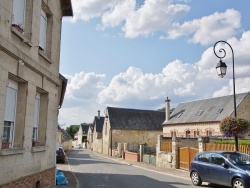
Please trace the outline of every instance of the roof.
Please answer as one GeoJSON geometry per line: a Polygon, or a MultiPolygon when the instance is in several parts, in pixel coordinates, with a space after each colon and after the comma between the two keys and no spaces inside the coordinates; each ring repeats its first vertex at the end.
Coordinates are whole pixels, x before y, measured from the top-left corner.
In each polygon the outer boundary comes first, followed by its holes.
{"type": "Polygon", "coordinates": [[[111,107],[107,107],[107,110],[111,128],[114,129],[119,129],[140,130],[162,130],[162,123],[165,119],[165,112],[149,110],[132,109],[120,108],[111,107]]]}
{"type": "Polygon", "coordinates": [[[72,7],[71,0],[61,0],[61,7],[63,16],[73,16],[73,11],[72,7]]]}
{"type": "Polygon", "coordinates": [[[87,134],[88,133],[89,125],[87,125],[81,124],[82,132],[82,134],[87,134]]]}
{"type": "MultiPolygon", "coordinates": [[[[207,99],[201,100],[182,103],[179,104],[174,110],[171,114],[170,118],[167,122],[163,122],[163,125],[173,124],[184,123],[210,122],[215,122],[220,121],[224,118],[231,115],[234,111],[234,99],[233,95],[229,95],[227,96],[207,99]]],[[[248,93],[242,93],[236,95],[236,106],[238,107],[241,102],[250,94],[248,93]]]]}
{"type": "Polygon", "coordinates": [[[62,142],[65,141],[69,140],[73,140],[73,139],[69,133],[63,129],[58,125],[58,129],[61,133],[62,131],[62,142]]]}
{"type": "Polygon", "coordinates": [[[94,126],[96,126],[96,132],[102,132],[104,121],[105,118],[101,116],[100,117],[99,119],[98,116],[95,116],[94,120],[94,124],[93,122],[94,126]]]}

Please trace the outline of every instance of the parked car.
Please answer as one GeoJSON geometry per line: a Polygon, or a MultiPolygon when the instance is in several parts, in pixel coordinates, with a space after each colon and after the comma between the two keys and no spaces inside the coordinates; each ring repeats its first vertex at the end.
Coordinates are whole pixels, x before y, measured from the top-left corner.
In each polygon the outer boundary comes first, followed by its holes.
{"type": "Polygon", "coordinates": [[[62,147],[59,147],[57,151],[56,149],[56,162],[59,163],[60,162],[65,163],[65,153],[62,147]]]}
{"type": "Polygon", "coordinates": [[[226,186],[234,188],[246,188],[250,187],[250,155],[243,153],[239,152],[227,151],[209,151],[205,152],[201,152],[197,153],[192,162],[190,168],[190,176],[191,180],[194,185],[199,186],[204,182],[208,182],[214,184],[226,186]]]}
{"type": "Polygon", "coordinates": [[[82,145],[80,144],[78,144],[74,147],[79,149],[82,148],[82,145]]]}

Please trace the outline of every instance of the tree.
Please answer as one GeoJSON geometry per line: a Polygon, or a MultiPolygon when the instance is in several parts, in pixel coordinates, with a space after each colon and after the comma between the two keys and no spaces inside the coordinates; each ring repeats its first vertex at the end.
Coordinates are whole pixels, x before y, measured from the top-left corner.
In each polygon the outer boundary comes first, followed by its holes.
{"type": "Polygon", "coordinates": [[[246,120],[241,118],[227,117],[220,122],[220,131],[227,137],[232,137],[236,135],[241,135],[245,134],[248,130],[249,126],[249,122],[246,120]]]}
{"type": "Polygon", "coordinates": [[[74,135],[78,132],[79,128],[79,125],[70,125],[70,126],[66,128],[66,132],[70,134],[73,139],[74,137],[74,135]]]}

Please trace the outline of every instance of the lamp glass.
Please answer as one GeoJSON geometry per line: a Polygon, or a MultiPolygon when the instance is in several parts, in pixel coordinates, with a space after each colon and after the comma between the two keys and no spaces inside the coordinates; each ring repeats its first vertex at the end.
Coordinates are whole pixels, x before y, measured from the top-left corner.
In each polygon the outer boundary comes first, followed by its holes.
{"type": "Polygon", "coordinates": [[[226,75],[227,65],[223,62],[220,60],[221,61],[217,64],[216,68],[218,76],[223,77],[226,75]]]}

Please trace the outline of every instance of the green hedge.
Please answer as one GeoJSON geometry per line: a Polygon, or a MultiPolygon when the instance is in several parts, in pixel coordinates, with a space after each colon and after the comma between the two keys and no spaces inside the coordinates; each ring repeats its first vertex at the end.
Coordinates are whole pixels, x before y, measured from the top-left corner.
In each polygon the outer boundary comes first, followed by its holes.
{"type": "MultiPolygon", "coordinates": [[[[233,140],[218,140],[220,141],[215,141],[216,144],[235,144],[235,141],[233,140]]],[[[238,144],[241,145],[250,145],[250,140],[238,140],[238,144]]]]}

